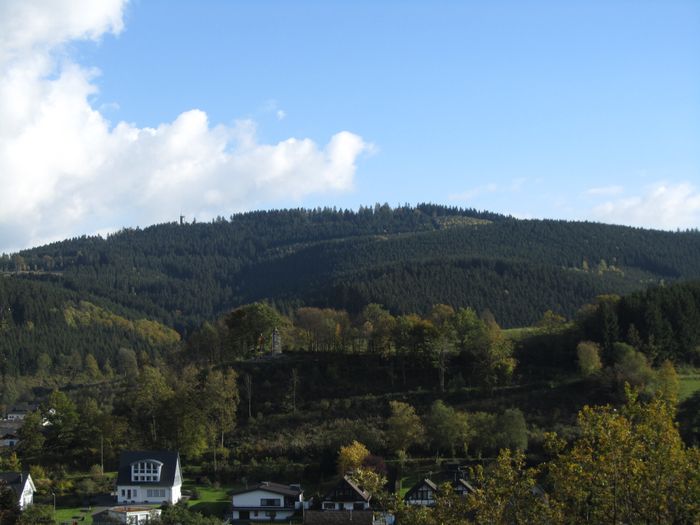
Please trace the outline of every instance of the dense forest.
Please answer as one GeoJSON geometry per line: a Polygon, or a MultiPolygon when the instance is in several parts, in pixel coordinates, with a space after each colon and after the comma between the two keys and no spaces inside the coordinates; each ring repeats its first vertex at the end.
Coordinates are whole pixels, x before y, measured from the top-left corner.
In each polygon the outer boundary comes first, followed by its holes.
{"type": "MultiPolygon", "coordinates": [[[[609,523],[635,523],[654,512],[653,523],[691,523],[699,513],[700,394],[696,386],[700,354],[700,233],[661,232],[588,223],[526,221],[470,210],[425,205],[414,208],[379,206],[354,211],[292,210],[241,214],[207,224],[167,224],[120,232],[107,238],[78,238],[3,257],[0,266],[0,410],[22,401],[39,404],[19,430],[20,445],[0,453],[0,470],[30,469],[46,503],[52,494],[68,500],[111,489],[102,469],[113,470],[125,449],[179,449],[187,477],[232,487],[263,478],[304,484],[316,499],[348,468],[381,508],[392,510],[402,525],[542,523],[600,523],[610,511],[620,515],[609,523]],[[393,493],[434,472],[438,481],[451,465],[460,465],[476,489],[468,498],[457,498],[446,486],[432,511],[407,508],[393,493]],[[620,483],[619,472],[627,472],[623,496],[610,494],[599,483],[620,483]],[[694,387],[683,393],[679,373],[694,387]]],[[[169,508],[163,523],[183,523],[193,517],[169,508]]]]}
{"type": "Polygon", "coordinates": [[[319,491],[335,478],[348,446],[368,451],[353,472],[376,493],[376,501],[399,516],[403,524],[433,524],[441,512],[448,521],[466,517],[463,523],[511,523],[511,506],[491,507],[492,498],[508,495],[508,479],[516,479],[520,510],[533,524],[543,511],[551,514],[549,523],[564,523],[569,515],[599,515],[615,504],[625,516],[637,516],[650,479],[662,471],[674,475],[663,487],[664,506],[656,523],[691,523],[696,512],[698,448],[697,394],[680,404],[677,369],[698,364],[700,300],[700,283],[693,282],[657,287],[623,297],[606,295],[582,307],[572,322],[550,311],[524,333],[503,331],[489,313],[437,304],[427,313],[395,315],[378,305],[369,303],[356,316],[342,310],[300,307],[289,317],[264,302],[244,305],[202,325],[183,343],[159,324],[144,330],[139,323],[66,293],[65,302],[48,303],[55,316],[41,317],[44,284],[6,279],[5,294],[14,301],[3,330],[43,331],[42,323],[55,327],[55,340],[73,337],[72,368],[63,359],[39,361],[26,372],[6,366],[3,376],[3,395],[40,402],[40,409],[26,418],[14,456],[0,455],[5,468],[20,464],[31,469],[43,490],[66,496],[110,489],[99,468],[101,459],[112,470],[122,449],[178,449],[190,471],[227,484],[246,479],[300,480],[319,491]],[[387,481],[443,468],[442,458],[471,465],[470,479],[479,490],[466,499],[457,498],[446,489],[438,503],[446,508],[424,514],[402,504],[382,488],[387,481]],[[77,325],[98,333],[101,326],[127,346],[133,331],[150,351],[123,347],[101,362],[69,330],[77,325]],[[626,497],[610,502],[588,501],[589,494],[607,494],[580,473],[580,468],[594,469],[599,479],[615,480],[615,470],[636,462],[646,465],[625,481],[626,497]],[[74,483],[65,479],[65,472],[90,467],[90,476],[74,483]],[[526,488],[542,484],[551,503],[529,496],[526,488]],[[678,409],[686,443],[682,442],[672,418],[678,409]],[[615,453],[615,468],[600,458],[615,453]]]}
{"type": "Polygon", "coordinates": [[[95,295],[169,325],[184,335],[203,322],[240,305],[267,299],[285,314],[302,305],[344,309],[355,315],[368,303],[382,304],[395,315],[409,312],[425,313],[436,303],[490,310],[504,327],[531,325],[549,308],[570,319],[581,305],[604,293],[623,294],[663,282],[700,277],[700,233],[693,231],[673,233],[591,223],[542,220],[520,220],[485,212],[426,204],[393,208],[378,205],[354,211],[329,209],[303,209],[244,213],[206,223],[164,224],[141,229],[123,230],[104,239],[97,237],[78,238],[2,256],[0,270],[34,280],[43,280],[69,290],[95,295]]]}

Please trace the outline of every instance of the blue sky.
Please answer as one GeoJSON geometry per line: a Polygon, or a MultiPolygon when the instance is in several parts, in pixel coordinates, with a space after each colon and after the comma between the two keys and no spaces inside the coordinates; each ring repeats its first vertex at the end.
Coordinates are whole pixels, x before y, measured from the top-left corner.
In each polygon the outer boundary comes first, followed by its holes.
{"type": "MultiPolygon", "coordinates": [[[[41,197],[26,212],[67,218],[50,228],[40,221],[25,229],[0,214],[0,250],[65,236],[175,219],[180,212],[202,219],[251,208],[333,205],[350,208],[382,201],[393,205],[428,201],[490,210],[518,216],[592,220],[666,229],[700,227],[700,4],[696,1],[535,1],[427,2],[219,1],[109,0],[103,12],[76,22],[74,12],[84,0],[65,1],[63,17],[51,12],[56,28],[39,30],[32,45],[9,47],[14,52],[2,72],[42,56],[51,64],[31,78],[36,85],[65,85],[66,105],[84,113],[83,121],[65,126],[76,133],[65,149],[77,156],[37,166],[55,192],[70,187],[68,195],[41,197]],[[135,196],[126,189],[148,180],[135,196]],[[206,161],[207,156],[221,159],[215,167],[206,161]]],[[[7,139],[6,150],[25,150],[7,139]]],[[[60,134],[56,121],[49,129],[60,134]]]]}

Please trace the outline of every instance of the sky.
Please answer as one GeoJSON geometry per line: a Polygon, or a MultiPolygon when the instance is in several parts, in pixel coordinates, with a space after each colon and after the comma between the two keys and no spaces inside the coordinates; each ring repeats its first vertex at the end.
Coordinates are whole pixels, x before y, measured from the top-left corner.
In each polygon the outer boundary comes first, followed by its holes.
{"type": "Polygon", "coordinates": [[[201,221],[252,209],[329,206],[354,209],[379,202],[396,205],[430,202],[493,211],[520,217],[585,220],[670,230],[700,227],[700,1],[590,0],[547,1],[249,0],[0,0],[0,254],[83,234],[106,234],[124,228],[177,220],[180,214],[201,221]]]}

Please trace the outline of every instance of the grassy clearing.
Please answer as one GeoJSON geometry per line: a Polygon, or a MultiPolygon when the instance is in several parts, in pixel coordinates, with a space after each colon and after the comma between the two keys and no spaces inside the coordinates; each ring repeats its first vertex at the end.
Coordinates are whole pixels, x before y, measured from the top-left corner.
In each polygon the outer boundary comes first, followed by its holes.
{"type": "Polygon", "coordinates": [[[231,502],[231,493],[235,488],[231,486],[207,486],[197,485],[191,482],[185,482],[183,489],[189,491],[196,491],[198,494],[198,498],[188,500],[188,507],[195,511],[207,516],[212,516],[221,517],[230,510],[231,502]]]}
{"type": "Polygon", "coordinates": [[[696,391],[700,391],[700,374],[691,374],[689,375],[680,375],[679,379],[680,379],[679,397],[681,401],[686,399],[693,395],[696,391]]]}
{"type": "Polygon", "coordinates": [[[503,335],[509,339],[517,342],[528,337],[541,334],[543,332],[541,328],[537,327],[521,327],[515,328],[503,329],[503,335]]]}
{"type": "Polygon", "coordinates": [[[55,519],[58,524],[67,523],[71,524],[76,521],[79,524],[92,524],[93,522],[91,512],[83,512],[84,508],[78,507],[73,507],[71,508],[57,508],[55,514],[55,519]],[[84,518],[81,522],[80,518],[84,518]]]}

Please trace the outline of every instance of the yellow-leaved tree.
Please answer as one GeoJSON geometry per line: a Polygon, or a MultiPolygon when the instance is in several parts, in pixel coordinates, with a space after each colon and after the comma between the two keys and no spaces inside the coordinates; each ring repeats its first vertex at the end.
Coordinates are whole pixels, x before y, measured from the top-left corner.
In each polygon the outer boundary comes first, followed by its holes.
{"type": "Polygon", "coordinates": [[[635,393],[627,388],[627,404],[619,409],[609,406],[584,408],[579,414],[578,423],[581,435],[569,448],[555,438],[550,440],[550,446],[557,451],[557,456],[548,466],[552,495],[564,510],[568,524],[612,524],[642,523],[647,524],[696,523],[700,516],[700,454],[697,448],[687,448],[680,438],[674,419],[674,406],[659,396],[647,403],[640,403],[635,393]]]}
{"type": "Polygon", "coordinates": [[[337,463],[338,467],[338,471],[341,476],[361,466],[363,462],[370,454],[370,452],[365,445],[355,440],[352,443],[346,446],[342,446],[339,451],[337,463]]]}

